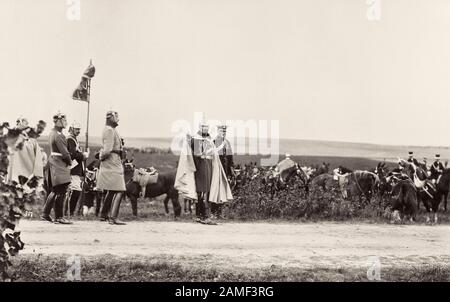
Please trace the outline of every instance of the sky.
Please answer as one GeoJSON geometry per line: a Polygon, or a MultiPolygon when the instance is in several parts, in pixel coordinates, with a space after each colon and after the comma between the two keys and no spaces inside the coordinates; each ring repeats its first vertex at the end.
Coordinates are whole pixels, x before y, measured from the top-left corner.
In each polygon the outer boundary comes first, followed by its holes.
{"type": "Polygon", "coordinates": [[[380,20],[370,21],[367,15],[371,5],[362,0],[81,0],[80,21],[71,21],[66,16],[72,0],[1,0],[0,5],[0,83],[1,119],[13,121],[20,116],[27,117],[32,124],[41,118],[50,122],[54,113],[61,111],[68,115],[69,122],[75,120],[85,126],[87,105],[71,99],[72,90],[78,85],[82,73],[92,59],[97,71],[92,81],[90,135],[101,136],[106,111],[112,109],[119,112],[121,120],[118,130],[124,137],[166,137],[174,135],[171,127],[179,120],[193,121],[195,112],[203,112],[208,120],[279,121],[279,137],[287,138],[411,145],[431,145],[450,146],[450,82],[450,0],[381,0],[380,20]]]}

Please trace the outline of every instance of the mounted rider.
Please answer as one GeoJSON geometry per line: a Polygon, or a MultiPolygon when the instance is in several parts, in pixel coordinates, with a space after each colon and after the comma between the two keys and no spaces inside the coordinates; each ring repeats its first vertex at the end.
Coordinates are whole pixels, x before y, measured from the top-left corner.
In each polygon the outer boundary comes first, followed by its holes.
{"type": "Polygon", "coordinates": [[[413,151],[409,151],[408,153],[408,157],[407,162],[412,163],[417,167],[420,167],[421,166],[417,159],[414,158],[414,154],[413,151]]]}
{"type": "Polygon", "coordinates": [[[440,154],[436,154],[435,156],[435,160],[432,165],[431,164],[430,171],[431,173],[430,178],[433,184],[436,184],[438,181],[444,170],[444,166],[443,165],[440,161],[440,154]]]}
{"type": "Polygon", "coordinates": [[[296,166],[296,162],[291,159],[290,156],[292,156],[288,153],[285,154],[285,159],[284,159],[276,165],[275,169],[274,170],[274,176],[279,176],[280,181],[283,183],[287,180],[285,179],[283,179],[283,173],[284,171],[293,167],[296,166]]]}

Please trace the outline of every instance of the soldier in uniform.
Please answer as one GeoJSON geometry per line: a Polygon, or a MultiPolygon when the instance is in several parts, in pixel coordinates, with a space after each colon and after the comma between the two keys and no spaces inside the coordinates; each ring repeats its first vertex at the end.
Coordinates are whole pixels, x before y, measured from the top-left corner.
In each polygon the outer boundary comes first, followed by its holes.
{"type": "MultiPolygon", "coordinates": [[[[86,152],[82,152],[81,148],[77,139],[77,138],[80,133],[80,126],[78,123],[74,122],[69,129],[70,134],[67,140],[68,150],[72,159],[76,161],[76,165],[72,165],[71,174],[71,182],[69,186],[68,205],[69,210],[71,216],[73,216],[79,199],[81,195],[82,190],[81,186],[85,175],[84,162],[89,156],[88,149],[86,152]]],[[[64,212],[67,213],[67,207],[64,212]]]]}
{"type": "Polygon", "coordinates": [[[438,180],[440,176],[444,170],[444,166],[443,165],[440,161],[440,154],[436,154],[435,156],[435,160],[431,166],[430,171],[431,172],[430,179],[431,179],[433,184],[437,183],[438,180]]]}
{"type": "Polygon", "coordinates": [[[209,217],[210,213],[209,202],[208,203],[212,177],[212,164],[214,148],[215,148],[214,144],[209,133],[209,125],[203,122],[200,125],[198,133],[191,138],[191,146],[193,159],[196,170],[194,174],[197,197],[196,212],[197,222],[210,223],[209,217]]]}
{"type": "Polygon", "coordinates": [[[414,155],[412,151],[409,151],[408,161],[407,159],[407,161],[414,164],[416,167],[420,167],[420,165],[418,161],[417,162],[417,158],[416,160],[413,155],[414,155]]]}
{"type": "MultiPolygon", "coordinates": [[[[215,145],[218,151],[220,161],[225,172],[228,182],[231,182],[232,177],[234,177],[234,172],[233,153],[230,142],[226,137],[226,133],[227,127],[226,125],[218,125],[218,134],[214,142],[215,145]]],[[[214,217],[222,218],[222,204],[218,203],[211,203],[211,211],[214,217]]]]}
{"type": "Polygon", "coordinates": [[[109,220],[109,224],[120,225],[126,224],[116,218],[118,218],[120,205],[123,195],[126,190],[124,176],[123,158],[127,158],[123,149],[123,141],[116,128],[119,122],[119,116],[117,112],[113,111],[108,111],[106,115],[106,124],[102,136],[102,148],[100,151],[99,158],[101,162],[100,167],[98,172],[97,187],[105,191],[106,192],[102,209],[101,210],[101,219],[104,221],[109,220]]]}
{"type": "Polygon", "coordinates": [[[70,172],[72,160],[69,152],[67,148],[67,142],[66,138],[62,132],[67,126],[66,115],[59,113],[53,116],[54,126],[49,135],[50,156],[48,160],[49,164],[49,176],[48,183],[51,190],[46,200],[41,218],[44,220],[52,222],[52,219],[50,215],[51,210],[54,206],[55,218],[55,223],[66,224],[70,224],[72,223],[63,217],[63,212],[64,202],[68,186],[71,181],[70,172]]]}

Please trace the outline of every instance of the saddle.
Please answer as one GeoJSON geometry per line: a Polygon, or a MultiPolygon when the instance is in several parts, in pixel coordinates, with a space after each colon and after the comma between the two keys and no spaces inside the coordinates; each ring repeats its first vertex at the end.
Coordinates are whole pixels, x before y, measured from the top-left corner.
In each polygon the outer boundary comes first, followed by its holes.
{"type": "Polygon", "coordinates": [[[152,184],[157,183],[159,172],[154,168],[152,167],[148,169],[141,168],[135,170],[133,176],[132,181],[139,183],[140,186],[145,188],[148,184],[152,184]]]}

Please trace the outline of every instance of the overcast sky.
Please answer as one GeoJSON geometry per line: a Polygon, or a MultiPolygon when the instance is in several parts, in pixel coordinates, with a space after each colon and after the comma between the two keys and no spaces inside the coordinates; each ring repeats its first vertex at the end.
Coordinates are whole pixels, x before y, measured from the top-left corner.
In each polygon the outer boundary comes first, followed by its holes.
{"type": "Polygon", "coordinates": [[[75,119],[85,124],[86,104],[71,100],[71,95],[91,57],[98,71],[92,82],[90,134],[101,135],[105,112],[109,109],[117,110],[121,115],[120,133],[124,136],[155,137],[171,136],[171,125],[177,118],[192,121],[195,111],[204,111],[207,118],[229,120],[280,120],[280,137],[290,138],[419,145],[450,145],[450,0],[382,0],[381,20],[368,21],[366,0],[142,0],[81,0],[81,21],[69,21],[66,16],[68,6],[65,0],[1,0],[0,5],[0,81],[1,119],[12,121],[22,114],[33,123],[40,119],[51,121],[51,116],[59,110],[67,113],[70,121],[75,119]]]}

